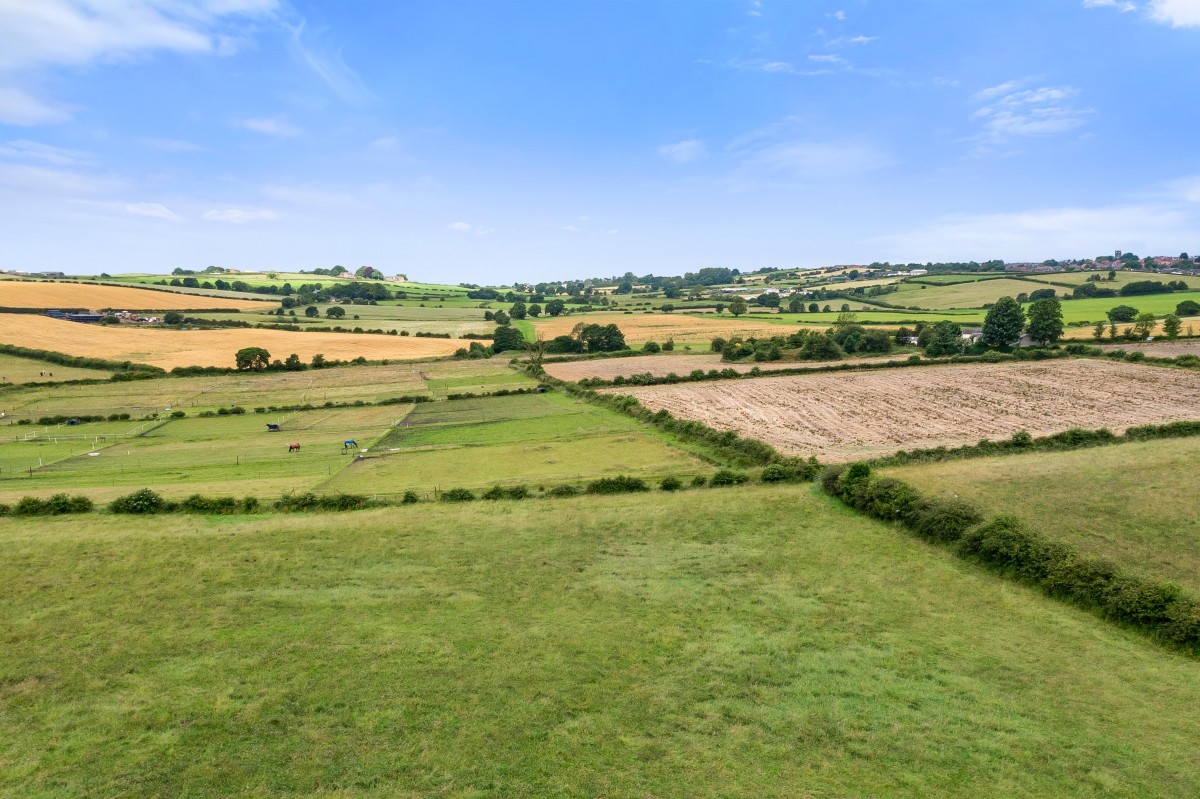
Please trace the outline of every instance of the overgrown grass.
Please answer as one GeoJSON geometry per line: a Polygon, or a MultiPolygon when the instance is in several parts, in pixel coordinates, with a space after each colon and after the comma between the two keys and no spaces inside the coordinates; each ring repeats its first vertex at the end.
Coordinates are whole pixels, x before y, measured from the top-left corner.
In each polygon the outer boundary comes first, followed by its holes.
{"type": "Polygon", "coordinates": [[[1062,538],[1085,554],[1110,558],[1135,573],[1174,581],[1193,595],[1200,595],[1200,523],[1192,474],[1200,454],[1200,439],[1168,439],[1068,452],[1045,452],[883,469],[884,474],[904,480],[925,493],[937,495],[954,494],[982,506],[989,514],[1008,514],[1018,516],[1045,535],[1062,538]]]}
{"type": "Polygon", "coordinates": [[[1200,665],[1035,592],[1003,582],[801,487],[563,500],[548,519],[521,503],[473,503],[324,515],[231,519],[173,518],[170,525],[121,518],[0,520],[0,630],[0,797],[215,796],[603,796],[1180,797],[1200,792],[1194,744],[1199,737],[1200,665]]]}

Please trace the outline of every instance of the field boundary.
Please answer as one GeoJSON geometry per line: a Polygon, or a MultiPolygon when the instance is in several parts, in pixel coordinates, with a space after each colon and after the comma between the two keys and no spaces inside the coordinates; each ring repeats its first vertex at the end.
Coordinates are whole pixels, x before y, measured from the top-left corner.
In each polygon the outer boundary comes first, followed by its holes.
{"type": "Polygon", "coordinates": [[[1074,547],[1035,530],[1014,517],[1001,515],[988,520],[976,506],[959,499],[927,498],[910,485],[894,478],[877,477],[866,462],[827,468],[820,479],[825,491],[863,514],[882,521],[896,523],[926,541],[944,547],[962,559],[981,565],[1007,578],[1042,589],[1047,595],[1095,612],[1102,617],[1147,634],[1155,640],[1194,655],[1200,654],[1200,603],[1173,583],[1128,574],[1115,562],[1105,558],[1085,558],[1074,547]]]}

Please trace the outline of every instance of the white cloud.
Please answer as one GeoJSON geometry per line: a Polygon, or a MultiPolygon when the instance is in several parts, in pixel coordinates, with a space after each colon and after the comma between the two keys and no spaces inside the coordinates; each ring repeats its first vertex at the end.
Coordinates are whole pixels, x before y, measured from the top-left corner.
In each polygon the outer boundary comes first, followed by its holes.
{"type": "Polygon", "coordinates": [[[342,50],[316,41],[305,41],[318,38],[321,32],[306,32],[306,21],[302,20],[297,26],[289,27],[291,33],[290,44],[294,57],[314,73],[340,98],[345,102],[356,105],[364,103],[373,97],[358,74],[346,64],[343,58],[342,50]]]}
{"type": "Polygon", "coordinates": [[[90,160],[88,155],[79,151],[66,149],[27,140],[14,140],[0,143],[0,158],[28,161],[37,161],[59,166],[75,165],[90,160]]]}
{"type": "Polygon", "coordinates": [[[63,105],[40,99],[23,90],[13,86],[0,86],[0,124],[29,126],[62,122],[70,118],[69,108],[63,105]]]}
{"type": "Polygon", "coordinates": [[[1143,204],[1085,207],[1047,208],[1005,213],[949,215],[906,233],[878,238],[875,242],[891,254],[889,259],[907,258],[920,261],[1001,258],[1012,260],[1041,260],[1048,252],[1068,256],[1089,256],[1119,248],[1137,252],[1177,252],[1193,241],[1200,216],[1195,209],[1165,202],[1143,204]]]}
{"type": "Polygon", "coordinates": [[[854,177],[885,168],[894,163],[893,156],[867,142],[847,140],[839,141],[810,141],[799,140],[775,143],[742,152],[742,168],[745,173],[779,174],[804,180],[834,180],[854,177]]]}
{"type": "Polygon", "coordinates": [[[124,205],[124,210],[130,214],[172,221],[178,221],[180,216],[161,204],[150,202],[148,203],[132,203],[124,205]]]}
{"type": "Polygon", "coordinates": [[[1125,0],[1083,0],[1083,4],[1084,8],[1114,7],[1118,9],[1123,13],[1135,11],[1137,7],[1135,3],[1125,0]]]}
{"type": "Polygon", "coordinates": [[[260,221],[271,221],[279,218],[278,214],[273,211],[262,209],[223,208],[225,209],[215,209],[204,212],[203,217],[207,221],[227,222],[235,224],[242,224],[260,221]]]}
{"type": "Polygon", "coordinates": [[[860,34],[850,37],[837,37],[828,41],[827,44],[832,47],[837,47],[849,44],[854,45],[863,45],[878,40],[879,36],[869,36],[860,34]]]}
{"type": "Polygon", "coordinates": [[[446,229],[453,232],[468,233],[478,235],[488,235],[497,231],[493,228],[487,228],[475,226],[465,222],[459,221],[447,224],[446,229]]]}
{"type": "Polygon", "coordinates": [[[660,146],[657,153],[665,159],[677,164],[682,164],[692,162],[704,158],[707,153],[707,147],[703,141],[695,139],[689,139],[671,144],[660,146]]]}
{"type": "Polygon", "coordinates": [[[309,185],[295,185],[274,184],[261,187],[261,192],[266,198],[301,206],[347,206],[355,204],[355,198],[351,195],[344,192],[325,189],[309,185]]]}
{"type": "Polygon", "coordinates": [[[205,150],[205,148],[192,142],[184,140],[164,138],[148,138],[141,140],[144,144],[158,150],[175,153],[194,152],[199,152],[205,150]]]}
{"type": "Polygon", "coordinates": [[[1200,27],[1200,3],[1195,0],[1151,0],[1148,7],[1150,18],[1158,22],[1168,24],[1174,27],[1200,27]]]}
{"type": "Polygon", "coordinates": [[[839,10],[827,15],[839,21],[845,21],[847,17],[846,13],[842,10],[839,10]]]}
{"type": "Polygon", "coordinates": [[[1024,81],[1008,81],[979,91],[972,96],[977,103],[986,103],[972,113],[971,117],[981,124],[981,133],[973,138],[980,145],[975,154],[987,152],[996,145],[1005,143],[1020,137],[1047,136],[1069,132],[1083,126],[1092,110],[1078,107],[1071,102],[1079,92],[1072,86],[1044,86],[1033,88],[1022,88],[1024,81]]]}
{"type": "Polygon", "coordinates": [[[568,232],[575,233],[581,233],[584,231],[579,226],[572,225],[561,226],[561,230],[568,232]]]}
{"type": "Polygon", "coordinates": [[[236,19],[273,14],[280,4],[276,0],[53,0],[0,0],[0,79],[9,85],[0,88],[0,123],[31,125],[61,122],[71,117],[69,108],[12,86],[13,75],[64,66],[79,66],[101,61],[127,60],[158,51],[204,54],[225,52],[231,39],[223,30],[236,19]]]}
{"type": "Polygon", "coordinates": [[[811,54],[807,57],[810,61],[822,63],[831,63],[838,64],[845,63],[845,59],[839,55],[831,54],[811,54]]]}
{"type": "Polygon", "coordinates": [[[271,118],[249,118],[236,121],[238,126],[256,133],[275,137],[286,138],[299,136],[302,132],[299,128],[284,120],[271,118]]]}
{"type": "Polygon", "coordinates": [[[118,187],[121,181],[110,176],[97,175],[77,170],[53,168],[29,164],[7,163],[0,163],[0,187],[14,189],[31,194],[37,194],[66,197],[100,194],[118,187]]]}

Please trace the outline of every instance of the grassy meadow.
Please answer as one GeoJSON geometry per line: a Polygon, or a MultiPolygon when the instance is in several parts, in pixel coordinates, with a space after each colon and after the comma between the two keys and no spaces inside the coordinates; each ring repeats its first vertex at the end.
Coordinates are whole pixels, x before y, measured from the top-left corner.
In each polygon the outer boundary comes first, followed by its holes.
{"type": "Polygon", "coordinates": [[[1200,521],[1191,473],[1200,455],[1200,440],[1188,438],[1143,442],[1057,453],[1036,453],[893,468],[885,471],[930,494],[955,494],[978,504],[990,514],[1014,514],[1046,535],[1063,539],[1086,554],[1106,557],[1135,572],[1172,581],[1200,597],[1200,521]]]}
{"type": "Polygon", "coordinates": [[[109,379],[113,372],[97,369],[70,367],[27,358],[9,355],[0,353],[0,385],[28,383],[55,382],[78,380],[109,379]]]}
{"type": "Polygon", "coordinates": [[[308,796],[359,799],[405,796],[585,797],[600,796],[1178,797],[1200,793],[1199,735],[1200,665],[1032,591],[1004,583],[878,523],[863,519],[806,486],[546,502],[426,506],[334,515],[221,519],[190,517],[163,524],[111,517],[30,521],[1,519],[0,624],[6,632],[0,667],[0,797],[308,796]]]}

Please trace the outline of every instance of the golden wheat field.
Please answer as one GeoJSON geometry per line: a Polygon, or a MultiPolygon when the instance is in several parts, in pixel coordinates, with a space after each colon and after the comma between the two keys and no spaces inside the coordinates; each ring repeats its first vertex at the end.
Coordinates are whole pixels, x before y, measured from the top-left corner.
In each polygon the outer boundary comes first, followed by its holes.
{"type": "Polygon", "coordinates": [[[88,325],[33,315],[0,314],[0,342],[20,346],[112,360],[144,363],[167,369],[179,366],[210,366],[233,367],[236,350],[250,346],[264,347],[275,358],[283,359],[293,352],[306,362],[320,352],[328,359],[351,359],[360,355],[371,360],[389,359],[402,360],[450,355],[458,348],[469,346],[470,341],[366,334],[329,333],[255,329],[175,330],[122,326],[88,325]]]}
{"type": "Polygon", "coordinates": [[[570,316],[541,318],[534,322],[538,334],[547,339],[571,333],[575,326],[581,324],[617,324],[629,344],[634,345],[650,340],[662,342],[672,337],[676,342],[709,342],[713,337],[786,335],[798,329],[798,325],[790,326],[761,321],[751,317],[736,318],[730,315],[711,314],[702,316],[657,313],[651,314],[589,313],[570,316]]]}
{"type": "Polygon", "coordinates": [[[631,394],[650,410],[666,409],[673,414],[766,441],[786,453],[815,456],[829,463],[886,455],[897,450],[971,444],[983,438],[1005,438],[1022,429],[1041,436],[1073,427],[1109,428],[1118,433],[1132,425],[1200,419],[1200,410],[1194,400],[1200,390],[1200,376],[1196,372],[1088,359],[1041,362],[936,366],[632,388],[610,389],[607,393],[631,394]]]}
{"type": "Polygon", "coordinates": [[[124,310],[130,311],[208,309],[259,310],[277,307],[277,302],[225,298],[213,296],[176,293],[159,290],[68,282],[30,282],[7,280],[0,282],[0,307],[21,308],[84,308],[96,311],[103,309],[124,310]]]}

